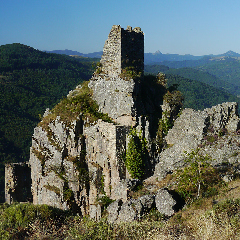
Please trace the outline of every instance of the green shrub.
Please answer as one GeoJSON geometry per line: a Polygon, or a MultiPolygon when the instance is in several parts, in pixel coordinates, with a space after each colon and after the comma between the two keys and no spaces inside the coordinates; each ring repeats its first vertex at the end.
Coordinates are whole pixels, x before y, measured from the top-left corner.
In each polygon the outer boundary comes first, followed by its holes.
{"type": "Polygon", "coordinates": [[[164,146],[164,139],[170,129],[172,128],[173,124],[169,119],[170,118],[165,117],[159,120],[158,128],[156,136],[156,143],[158,147],[158,152],[161,152],[164,146]]]}
{"type": "Polygon", "coordinates": [[[93,240],[91,239],[98,240],[119,239],[123,240],[134,239],[147,239],[148,234],[153,230],[157,228],[158,230],[163,225],[161,221],[150,221],[147,219],[139,222],[137,221],[123,223],[117,224],[112,224],[108,223],[106,219],[102,218],[99,222],[97,222],[88,218],[83,218],[75,217],[75,221],[74,226],[72,226],[68,233],[68,239],[81,239],[88,240],[86,239],[93,240]]]}
{"type": "Polygon", "coordinates": [[[212,218],[215,224],[216,224],[220,227],[225,226],[227,221],[229,223],[231,227],[235,232],[239,234],[240,230],[240,214],[239,216],[240,208],[240,199],[234,199],[236,200],[231,199],[227,199],[227,200],[220,202],[214,205],[212,211],[209,212],[209,214],[212,218]]]}
{"type": "Polygon", "coordinates": [[[125,164],[131,177],[135,179],[142,179],[144,175],[144,171],[145,163],[147,156],[147,143],[146,139],[141,136],[141,133],[137,134],[136,129],[132,128],[129,134],[129,142],[127,148],[125,160],[125,164]]]}
{"type": "Polygon", "coordinates": [[[171,92],[170,91],[166,91],[168,92],[163,96],[163,98],[171,107],[175,105],[175,106],[179,106],[182,107],[184,98],[182,93],[179,91],[175,90],[171,92]]]}
{"type": "Polygon", "coordinates": [[[220,215],[224,213],[225,213],[230,217],[236,216],[240,211],[240,199],[234,199],[236,200],[230,199],[228,199],[224,201],[218,203],[213,206],[213,210],[215,214],[216,215],[220,215]]]}
{"type": "Polygon", "coordinates": [[[56,193],[59,197],[60,195],[60,189],[57,187],[52,185],[46,184],[48,185],[44,185],[45,188],[56,193]]]}
{"type": "Polygon", "coordinates": [[[153,221],[161,221],[165,219],[165,218],[164,214],[161,214],[156,208],[152,208],[148,214],[144,215],[142,219],[145,220],[150,221],[148,222],[153,221]]]}
{"type": "Polygon", "coordinates": [[[23,237],[28,235],[31,223],[38,221],[45,224],[54,222],[60,224],[64,223],[65,219],[70,216],[69,211],[65,211],[58,209],[45,205],[35,205],[28,203],[17,204],[7,205],[1,205],[2,209],[1,208],[0,221],[0,229],[1,239],[26,239],[23,237]]]}
{"type": "Polygon", "coordinates": [[[74,226],[70,228],[68,235],[70,238],[68,239],[76,239],[80,240],[95,239],[95,240],[99,239],[112,239],[111,237],[113,234],[113,230],[112,226],[108,223],[106,219],[101,219],[101,220],[97,222],[93,220],[86,217],[82,218],[76,217],[74,226]]]}
{"type": "Polygon", "coordinates": [[[100,205],[102,209],[103,212],[111,203],[115,201],[116,200],[111,199],[109,196],[103,195],[105,196],[99,197],[97,199],[97,203],[100,204],[100,205]]]}
{"type": "Polygon", "coordinates": [[[122,69],[122,71],[120,75],[120,77],[127,80],[134,79],[138,78],[142,76],[142,72],[139,72],[135,70],[137,69],[133,66],[128,66],[130,67],[124,67],[126,68],[122,69]]]}
{"type": "Polygon", "coordinates": [[[177,171],[175,175],[177,182],[177,190],[181,196],[185,198],[187,201],[197,199],[201,196],[210,196],[217,193],[216,185],[222,182],[217,170],[210,165],[211,159],[210,157],[199,154],[199,148],[197,150],[187,154],[185,159],[186,167],[177,171]]]}

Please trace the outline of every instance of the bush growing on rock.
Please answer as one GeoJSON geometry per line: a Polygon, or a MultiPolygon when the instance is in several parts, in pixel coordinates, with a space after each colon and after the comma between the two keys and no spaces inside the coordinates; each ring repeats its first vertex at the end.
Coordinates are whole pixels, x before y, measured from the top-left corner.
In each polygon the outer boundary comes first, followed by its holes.
{"type": "Polygon", "coordinates": [[[181,196],[185,198],[187,201],[197,199],[201,196],[207,196],[215,193],[217,189],[212,187],[222,182],[217,170],[210,165],[211,159],[210,157],[201,155],[199,152],[199,149],[196,150],[191,152],[187,154],[185,159],[186,167],[182,169],[177,170],[175,174],[177,182],[177,190],[181,196]]]}
{"type": "Polygon", "coordinates": [[[145,160],[147,156],[147,144],[146,139],[141,136],[141,133],[137,134],[137,133],[136,129],[131,129],[130,133],[129,134],[129,141],[126,153],[125,162],[127,168],[129,172],[131,177],[134,179],[142,179],[144,175],[145,160]]]}
{"type": "Polygon", "coordinates": [[[89,81],[85,81],[81,86],[81,87],[77,89],[75,94],[72,96],[65,98],[52,109],[49,115],[44,118],[44,119],[38,124],[44,128],[47,128],[47,126],[51,121],[55,120],[57,116],[60,116],[61,120],[66,122],[67,124],[71,124],[71,121],[77,119],[81,113],[84,120],[88,118],[88,122],[93,122],[99,119],[101,119],[104,121],[108,122],[112,122],[112,121],[109,116],[98,111],[99,106],[98,106],[97,102],[92,99],[92,91],[88,86],[89,81]]]}

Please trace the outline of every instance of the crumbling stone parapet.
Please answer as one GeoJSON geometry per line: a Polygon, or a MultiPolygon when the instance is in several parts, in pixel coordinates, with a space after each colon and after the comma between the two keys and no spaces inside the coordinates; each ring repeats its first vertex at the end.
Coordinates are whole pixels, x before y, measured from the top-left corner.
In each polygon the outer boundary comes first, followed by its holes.
{"type": "Polygon", "coordinates": [[[102,72],[110,76],[118,76],[122,73],[125,68],[129,68],[137,73],[143,73],[144,69],[144,34],[139,27],[133,29],[129,25],[125,31],[120,25],[113,25],[113,26],[105,43],[103,50],[103,54],[100,62],[102,66],[101,67],[102,72]]]}
{"type": "Polygon", "coordinates": [[[13,203],[14,202],[23,202],[32,201],[31,186],[31,179],[30,168],[28,163],[10,163],[5,165],[5,201],[9,204],[13,203]]]}

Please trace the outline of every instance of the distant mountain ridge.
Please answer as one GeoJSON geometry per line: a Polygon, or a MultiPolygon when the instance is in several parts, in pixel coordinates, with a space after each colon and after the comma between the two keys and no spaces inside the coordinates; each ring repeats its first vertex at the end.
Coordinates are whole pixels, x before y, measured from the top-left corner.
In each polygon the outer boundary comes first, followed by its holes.
{"type": "MultiPolygon", "coordinates": [[[[232,51],[230,50],[227,52],[222,54],[214,55],[212,54],[200,56],[196,56],[189,54],[182,55],[176,54],[165,54],[161,53],[159,50],[154,53],[145,53],[144,56],[145,60],[145,64],[150,64],[163,62],[168,61],[188,61],[206,59],[210,60],[211,59],[215,59],[219,58],[228,57],[240,58],[240,54],[232,51]]],[[[101,57],[103,53],[102,51],[85,54],[80,52],[66,49],[64,50],[60,50],[46,51],[44,52],[51,53],[55,53],[59,54],[72,55],[85,57],[92,58],[101,58],[101,57]]]]}
{"type": "Polygon", "coordinates": [[[50,53],[63,54],[73,56],[79,56],[83,57],[96,58],[101,58],[101,57],[103,53],[103,51],[95,52],[86,54],[78,52],[79,51],[75,51],[66,49],[64,50],[60,50],[44,51],[45,52],[50,53]]]}

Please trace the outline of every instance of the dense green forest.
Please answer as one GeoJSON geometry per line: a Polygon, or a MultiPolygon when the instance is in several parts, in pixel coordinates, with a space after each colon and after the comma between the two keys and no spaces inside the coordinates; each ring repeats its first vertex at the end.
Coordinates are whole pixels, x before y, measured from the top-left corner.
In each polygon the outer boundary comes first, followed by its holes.
{"type": "Polygon", "coordinates": [[[158,72],[162,72],[166,74],[168,81],[169,87],[175,84],[177,87],[183,94],[185,98],[184,103],[184,107],[192,108],[198,110],[202,110],[221,103],[226,102],[236,102],[240,103],[240,100],[237,96],[238,90],[240,93],[240,88],[234,85],[224,81],[206,72],[190,68],[172,69],[166,66],[162,65],[145,65],[145,70],[146,74],[157,74],[158,72]],[[237,94],[232,94],[231,92],[235,93],[237,94]]]}
{"type": "Polygon", "coordinates": [[[202,71],[207,72],[219,78],[224,81],[229,82],[227,83],[233,84],[237,86],[240,86],[240,60],[237,58],[225,57],[227,58],[225,58],[221,60],[215,60],[210,62],[209,64],[203,65],[196,67],[196,69],[198,69],[202,71]]]}
{"type": "MultiPolygon", "coordinates": [[[[202,82],[218,88],[224,89],[234,95],[240,96],[240,62],[239,58],[231,57],[224,57],[220,58],[214,58],[210,60],[204,64],[196,66],[192,68],[181,68],[175,69],[171,68],[165,71],[166,73],[170,73],[178,75],[184,77],[202,82]]],[[[160,71],[162,68],[162,66],[159,66],[160,71]]],[[[157,66],[154,70],[156,71],[157,66]]]]}
{"type": "Polygon", "coordinates": [[[205,56],[201,58],[196,60],[188,60],[172,61],[166,60],[159,62],[152,62],[147,65],[162,65],[166,66],[170,68],[179,68],[190,67],[194,67],[201,66],[207,64],[211,61],[211,56],[205,56]]]}
{"type": "Polygon", "coordinates": [[[90,62],[88,58],[75,59],[66,55],[52,54],[42,52],[21,44],[9,44],[0,46],[0,82],[1,86],[0,91],[0,189],[3,190],[4,176],[4,163],[9,162],[19,162],[28,160],[29,156],[29,149],[34,127],[36,126],[47,107],[52,107],[72,89],[83,81],[88,80],[91,76],[94,68],[93,59],[90,62]]]}
{"type": "Polygon", "coordinates": [[[172,68],[164,72],[171,74],[178,75],[183,77],[201,82],[202,82],[209,85],[219,89],[224,90],[236,96],[240,95],[240,86],[238,86],[232,83],[227,82],[222,79],[221,78],[209,73],[208,71],[204,71],[196,69],[190,68],[186,68],[174,69],[172,68]]]}
{"type": "Polygon", "coordinates": [[[178,90],[182,92],[185,98],[183,107],[186,108],[192,108],[196,110],[202,110],[224,102],[236,102],[240,103],[240,99],[224,90],[219,89],[198,81],[190,79],[185,78],[178,75],[169,74],[165,74],[168,80],[168,85],[169,87],[175,85],[176,85],[178,90]]]}
{"type": "Polygon", "coordinates": [[[159,64],[149,65],[145,65],[145,73],[156,74],[159,72],[163,72],[167,74],[171,74],[178,75],[190,79],[199,81],[220,89],[223,90],[223,89],[232,94],[236,96],[240,96],[240,59],[233,57],[223,57],[221,58],[213,58],[203,63],[203,59],[197,61],[193,60],[191,64],[183,64],[187,61],[177,62],[171,62],[171,64],[163,65],[167,62],[162,62],[159,64]],[[202,64],[194,64],[197,62],[202,64]]]}

